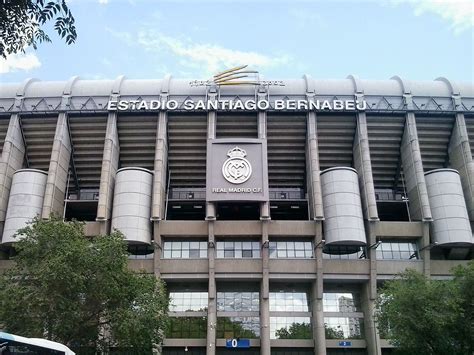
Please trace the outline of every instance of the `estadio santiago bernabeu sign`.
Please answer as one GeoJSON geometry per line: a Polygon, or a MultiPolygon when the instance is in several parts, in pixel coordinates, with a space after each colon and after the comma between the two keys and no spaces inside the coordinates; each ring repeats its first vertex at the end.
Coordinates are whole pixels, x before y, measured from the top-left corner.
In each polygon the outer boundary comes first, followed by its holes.
{"type": "Polygon", "coordinates": [[[268,174],[266,145],[263,139],[208,139],[206,201],[268,201],[268,174]]]}

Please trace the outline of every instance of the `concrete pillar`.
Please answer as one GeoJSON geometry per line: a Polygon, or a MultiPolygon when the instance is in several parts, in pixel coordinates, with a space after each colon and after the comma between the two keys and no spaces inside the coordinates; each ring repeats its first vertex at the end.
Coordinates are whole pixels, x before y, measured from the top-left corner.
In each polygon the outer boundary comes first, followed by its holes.
{"type": "Polygon", "coordinates": [[[316,355],[326,355],[326,344],[324,320],[323,299],[323,254],[322,231],[322,221],[315,221],[315,236],[314,240],[315,244],[315,249],[314,249],[316,261],[316,280],[313,281],[311,294],[312,298],[311,307],[312,305],[312,322],[313,328],[314,350],[316,355]]]}
{"type": "Polygon", "coordinates": [[[208,223],[208,260],[209,264],[208,289],[208,307],[207,330],[207,346],[206,355],[215,355],[216,351],[216,339],[217,317],[217,302],[215,272],[215,256],[216,242],[214,232],[214,221],[210,220],[208,223]]]}
{"type": "MultiPolygon", "coordinates": [[[[267,112],[262,110],[258,112],[258,138],[265,140],[264,144],[266,145],[267,133],[267,112]]],[[[260,203],[260,220],[270,220],[270,205],[269,201],[265,201],[260,203]]],[[[259,89],[258,97],[258,101],[265,100],[266,98],[266,89],[259,89]]]]}
{"type": "Polygon", "coordinates": [[[466,125],[463,113],[457,113],[455,122],[448,150],[449,154],[449,159],[451,167],[455,169],[459,172],[460,176],[467,208],[470,220],[474,222],[474,162],[472,156],[466,125]]]}
{"type": "Polygon", "coordinates": [[[67,115],[65,112],[61,112],[58,117],[52,150],[44,199],[43,205],[42,218],[49,218],[50,214],[54,213],[61,216],[63,215],[64,202],[68,179],[72,147],[71,144],[68,124],[67,115]]]}
{"type": "Polygon", "coordinates": [[[97,217],[97,221],[101,221],[101,234],[105,234],[109,233],[113,201],[113,194],[115,183],[115,178],[119,165],[119,153],[120,155],[119,141],[117,125],[117,112],[111,112],[108,116],[103,155],[101,173],[97,217]]]}
{"type": "Polygon", "coordinates": [[[160,266],[160,261],[162,256],[163,246],[163,242],[161,237],[160,224],[158,221],[155,221],[154,223],[153,221],[154,227],[153,231],[154,235],[154,242],[153,240],[152,245],[154,248],[154,271],[156,278],[160,278],[161,273],[160,266]]]}
{"type": "Polygon", "coordinates": [[[165,214],[167,179],[167,128],[167,111],[160,111],[158,121],[158,125],[155,149],[154,178],[152,212],[152,220],[163,220],[167,218],[165,214]]]}
{"type": "MultiPolygon", "coordinates": [[[[318,147],[317,132],[316,113],[313,111],[309,111],[307,115],[307,137],[306,158],[307,182],[308,200],[311,217],[314,220],[320,220],[324,218],[322,199],[320,176],[319,154],[318,147]]],[[[308,96],[308,100],[314,101],[314,96],[308,96]]]]}
{"type": "Polygon", "coordinates": [[[421,252],[421,257],[423,260],[423,271],[425,276],[430,277],[431,273],[431,257],[430,259],[431,254],[430,249],[431,251],[430,242],[430,225],[428,222],[424,222],[422,227],[423,229],[423,234],[421,242],[421,248],[419,249],[423,249],[421,252]]]}
{"type": "Polygon", "coordinates": [[[404,133],[402,138],[401,151],[401,156],[406,188],[409,200],[409,208],[412,220],[432,221],[432,217],[428,198],[419,143],[416,125],[415,116],[413,112],[406,113],[406,121],[404,133]]]}
{"type": "Polygon", "coordinates": [[[357,121],[356,130],[353,147],[353,154],[354,166],[358,173],[364,217],[365,219],[374,220],[378,220],[378,214],[375,195],[375,191],[372,172],[367,124],[366,116],[365,112],[357,112],[357,121]]]}
{"type": "Polygon", "coordinates": [[[2,154],[0,160],[0,227],[1,227],[0,231],[3,230],[3,224],[5,220],[6,213],[10,191],[12,181],[12,177],[15,171],[22,168],[25,155],[25,146],[20,124],[20,118],[18,114],[13,114],[10,119],[8,128],[3,147],[2,154]]]}
{"type": "Polygon", "coordinates": [[[365,285],[362,294],[362,309],[364,313],[364,322],[365,336],[367,347],[367,353],[370,355],[381,355],[380,339],[376,325],[375,318],[376,305],[375,304],[375,299],[372,299],[371,292],[372,294],[370,283],[365,285]]]}
{"type": "Polygon", "coordinates": [[[263,355],[271,355],[270,326],[269,294],[269,244],[268,225],[268,221],[262,221],[262,239],[261,237],[262,245],[262,278],[260,292],[260,343],[261,349],[260,353],[263,355]]]}
{"type": "MultiPolygon", "coordinates": [[[[216,129],[217,115],[215,110],[209,110],[207,117],[207,139],[216,139],[216,129]]],[[[216,206],[214,202],[206,202],[206,220],[216,220],[216,206]]],[[[216,92],[209,93],[208,98],[211,101],[216,100],[217,96],[216,92]]]]}
{"type": "Polygon", "coordinates": [[[367,256],[369,260],[369,280],[365,287],[365,292],[362,293],[363,297],[362,303],[364,314],[364,319],[365,337],[367,345],[368,354],[381,355],[380,338],[378,330],[375,321],[375,312],[376,308],[375,303],[377,296],[377,273],[376,246],[376,222],[372,221],[366,221],[366,230],[369,247],[367,250],[367,256]]]}

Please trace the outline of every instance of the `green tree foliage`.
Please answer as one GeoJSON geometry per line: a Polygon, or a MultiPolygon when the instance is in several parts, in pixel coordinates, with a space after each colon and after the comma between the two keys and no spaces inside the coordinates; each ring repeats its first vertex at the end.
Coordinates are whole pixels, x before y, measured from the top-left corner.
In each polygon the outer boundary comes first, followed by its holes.
{"type": "Polygon", "coordinates": [[[432,281],[416,271],[409,270],[400,275],[398,279],[388,282],[384,286],[378,299],[378,319],[379,329],[382,335],[390,338],[391,343],[395,345],[401,354],[437,355],[441,354],[472,355],[474,350],[474,260],[465,267],[460,266],[454,270],[454,280],[432,281]]]}
{"type": "Polygon", "coordinates": [[[340,329],[336,329],[332,327],[325,325],[325,333],[326,339],[345,339],[344,332],[340,329]]]}
{"type": "Polygon", "coordinates": [[[281,339],[311,339],[312,335],[311,324],[307,323],[292,323],[288,329],[284,327],[276,330],[275,334],[276,338],[281,339]]]}
{"type": "MultiPolygon", "coordinates": [[[[217,338],[247,338],[251,339],[258,338],[258,336],[255,332],[242,322],[237,320],[231,317],[219,317],[217,320],[217,338]]],[[[239,319],[239,317],[236,318],[239,319]]]]}
{"type": "Polygon", "coordinates": [[[83,224],[76,222],[64,222],[60,219],[53,217],[48,220],[35,219],[31,225],[19,231],[18,235],[24,237],[16,243],[17,254],[13,267],[0,276],[0,322],[6,331],[24,336],[45,338],[63,343],[74,349],[83,348],[93,348],[102,353],[111,347],[133,347],[151,351],[153,345],[161,343],[167,323],[168,298],[163,284],[152,275],[133,272],[127,268],[127,246],[121,234],[116,232],[110,235],[86,238],[83,232],[83,224]]]}
{"type": "Polygon", "coordinates": [[[77,37],[74,18],[65,0],[56,0],[47,2],[43,0],[0,0],[0,55],[5,58],[8,54],[24,52],[26,47],[31,46],[36,49],[38,43],[45,42],[51,42],[50,38],[41,27],[54,19],[54,29],[68,45],[74,43],[77,37]]]}

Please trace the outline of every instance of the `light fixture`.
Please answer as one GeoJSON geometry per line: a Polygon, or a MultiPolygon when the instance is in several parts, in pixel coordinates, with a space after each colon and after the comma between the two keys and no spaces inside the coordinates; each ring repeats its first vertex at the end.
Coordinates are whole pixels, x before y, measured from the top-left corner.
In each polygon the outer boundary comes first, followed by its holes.
{"type": "Polygon", "coordinates": [[[215,248],[215,244],[214,241],[209,241],[208,244],[208,248],[215,248]]]}
{"type": "Polygon", "coordinates": [[[160,249],[161,251],[162,247],[161,244],[153,240],[152,239],[151,244],[154,249],[160,249]]]}
{"type": "Polygon", "coordinates": [[[264,242],[263,240],[262,247],[263,248],[268,248],[269,246],[269,240],[265,240],[264,242]]]}
{"type": "Polygon", "coordinates": [[[377,249],[380,244],[382,244],[382,241],[379,240],[379,241],[367,247],[367,249],[377,249]]]}
{"type": "Polygon", "coordinates": [[[323,239],[317,243],[314,248],[316,248],[314,249],[321,247],[319,248],[323,248],[325,244],[325,239],[323,239]]]}
{"type": "Polygon", "coordinates": [[[426,249],[428,249],[428,250],[433,248],[434,247],[438,245],[438,242],[434,242],[430,244],[419,249],[418,251],[420,252],[426,249]]]}
{"type": "Polygon", "coordinates": [[[188,347],[186,345],[184,351],[187,352],[188,352],[188,347]]]}

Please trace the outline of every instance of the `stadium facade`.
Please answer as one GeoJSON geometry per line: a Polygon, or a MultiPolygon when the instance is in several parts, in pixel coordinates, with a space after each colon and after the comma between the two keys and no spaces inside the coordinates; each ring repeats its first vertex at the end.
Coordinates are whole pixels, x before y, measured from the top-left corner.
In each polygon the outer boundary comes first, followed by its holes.
{"type": "Polygon", "coordinates": [[[260,82],[247,85],[222,85],[218,82],[174,79],[168,76],[161,80],[82,80],[75,77],[63,82],[30,81],[0,85],[0,222],[3,229],[0,268],[9,268],[14,250],[14,232],[35,215],[46,217],[53,213],[84,221],[87,234],[92,236],[118,228],[129,241],[130,265],[166,280],[172,301],[172,323],[163,346],[163,354],[224,354],[228,352],[274,354],[391,354],[390,344],[377,330],[374,310],[378,287],[408,267],[437,279],[450,278],[450,268],[472,259],[474,208],[474,85],[455,83],[443,78],[428,82],[412,82],[397,77],[383,81],[360,80],[352,75],[343,80],[315,80],[307,76],[294,80],[260,82]]]}

